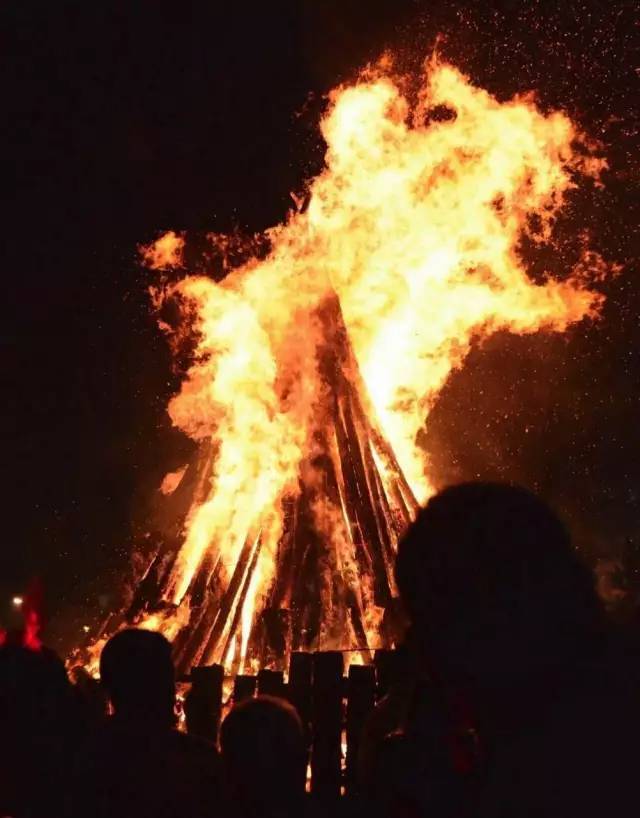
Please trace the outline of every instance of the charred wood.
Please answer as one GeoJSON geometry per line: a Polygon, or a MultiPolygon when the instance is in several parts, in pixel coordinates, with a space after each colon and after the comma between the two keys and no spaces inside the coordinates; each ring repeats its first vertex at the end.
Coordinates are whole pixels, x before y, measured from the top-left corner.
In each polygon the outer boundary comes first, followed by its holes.
{"type": "Polygon", "coordinates": [[[223,668],[219,665],[199,667],[193,668],[191,672],[191,688],[185,699],[185,709],[187,732],[192,735],[217,743],[222,707],[223,668]]]}
{"type": "Polygon", "coordinates": [[[341,776],[342,689],[343,679],[343,658],[340,652],[316,653],[313,658],[313,685],[312,704],[313,730],[311,760],[312,792],[321,799],[331,802],[340,796],[341,776]]]}
{"type": "Polygon", "coordinates": [[[347,688],[347,705],[346,722],[347,744],[346,767],[346,791],[348,795],[356,795],[358,790],[358,762],[361,739],[366,720],[374,708],[375,700],[375,669],[371,666],[360,666],[352,665],[349,669],[347,688]]]}

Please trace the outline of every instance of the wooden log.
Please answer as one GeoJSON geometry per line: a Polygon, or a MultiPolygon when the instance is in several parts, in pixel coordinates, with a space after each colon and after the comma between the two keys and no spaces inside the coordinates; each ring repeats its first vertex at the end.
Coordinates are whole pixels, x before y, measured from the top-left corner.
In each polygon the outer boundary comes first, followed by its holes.
{"type": "Polygon", "coordinates": [[[395,563],[395,543],[397,535],[393,527],[390,510],[380,475],[376,467],[368,441],[363,450],[364,463],[369,484],[373,499],[373,505],[378,531],[381,548],[381,558],[390,591],[393,595],[395,588],[395,582],[393,574],[393,567],[395,563]]]}
{"type": "Polygon", "coordinates": [[[361,519],[361,497],[357,477],[357,472],[353,462],[352,447],[357,444],[349,439],[348,429],[341,412],[335,421],[335,429],[336,441],[342,477],[343,500],[350,526],[350,533],[361,572],[366,575],[371,575],[373,568],[368,550],[365,545],[368,535],[366,524],[361,519]]]}
{"type": "Polygon", "coordinates": [[[213,553],[213,549],[209,549],[205,554],[198,568],[194,573],[186,591],[191,606],[198,608],[203,602],[209,588],[213,586],[217,587],[216,583],[221,574],[222,564],[218,553],[213,553]],[[214,575],[217,579],[212,582],[214,575]]]}
{"type": "Polygon", "coordinates": [[[156,602],[160,596],[160,575],[162,560],[161,545],[158,545],[154,553],[151,557],[147,568],[143,575],[139,578],[134,595],[128,607],[125,616],[128,622],[135,620],[151,602],[156,602]]]}
{"type": "Polygon", "coordinates": [[[261,669],[258,674],[257,683],[258,695],[268,695],[283,698],[285,692],[284,675],[282,671],[278,671],[267,669],[261,669]]]}
{"type": "Polygon", "coordinates": [[[206,442],[198,450],[187,467],[185,473],[176,490],[161,503],[155,505],[156,511],[152,514],[151,525],[152,529],[163,533],[149,555],[148,567],[143,576],[137,583],[137,590],[127,612],[128,621],[132,621],[145,609],[153,610],[166,596],[171,573],[184,540],[184,529],[185,519],[190,508],[203,502],[210,488],[212,456],[212,447],[210,442],[206,442]]]}
{"type": "Polygon", "coordinates": [[[247,651],[245,665],[250,667],[256,662],[262,665],[262,658],[264,654],[264,645],[265,641],[264,628],[264,624],[261,616],[254,615],[247,645],[247,651]]]}
{"type": "Polygon", "coordinates": [[[255,695],[257,684],[257,680],[255,676],[239,674],[235,678],[234,682],[233,697],[234,704],[237,704],[247,699],[251,698],[255,695]]]}
{"type": "MultiPolygon", "coordinates": [[[[368,575],[373,568],[366,548],[360,539],[357,544],[353,542],[351,528],[349,520],[344,518],[345,511],[347,513],[341,488],[342,472],[340,464],[340,453],[337,447],[337,438],[334,431],[334,439],[333,444],[330,448],[334,457],[324,457],[326,480],[325,491],[328,503],[343,522],[345,538],[353,543],[357,566],[361,575],[368,575]]],[[[346,607],[352,614],[352,623],[358,639],[358,644],[366,645],[366,639],[360,639],[364,634],[364,630],[361,626],[362,612],[360,602],[359,584],[355,582],[349,587],[344,589],[346,607]]],[[[340,572],[336,572],[336,576],[341,576],[340,572]]]]}
{"type": "MultiPolygon", "coordinates": [[[[320,540],[318,552],[321,556],[321,570],[318,574],[319,593],[318,608],[323,614],[321,628],[322,633],[331,644],[343,639],[348,627],[348,618],[351,607],[359,607],[356,571],[345,571],[342,562],[344,555],[339,554],[334,542],[343,537],[348,543],[351,537],[348,524],[343,515],[336,468],[338,458],[334,442],[330,444],[324,431],[320,442],[321,454],[314,457],[311,465],[316,476],[311,493],[314,526],[320,540]],[[332,523],[330,531],[323,516],[327,514],[332,523]]],[[[322,649],[323,645],[318,643],[318,648],[322,649]]]]}
{"type": "Polygon", "coordinates": [[[296,709],[303,724],[307,746],[310,745],[311,737],[312,675],[313,659],[312,654],[304,652],[292,652],[290,656],[287,692],[288,699],[296,709]]]}
{"type": "MultiPolygon", "coordinates": [[[[255,570],[259,555],[261,543],[261,539],[259,537],[254,548],[249,565],[244,577],[238,600],[236,604],[233,618],[229,630],[227,639],[221,655],[221,661],[224,662],[233,641],[236,637],[241,620],[242,612],[251,583],[252,576],[255,570]]],[[[240,656],[236,656],[236,660],[240,660],[240,656]]]]}
{"type": "Polygon", "coordinates": [[[184,706],[186,718],[187,732],[217,744],[222,708],[223,667],[219,665],[192,667],[191,676],[192,686],[186,697],[184,706]]]}
{"type": "Polygon", "coordinates": [[[229,623],[229,617],[236,601],[248,566],[255,547],[257,546],[257,535],[253,532],[249,532],[242,548],[232,575],[228,585],[221,600],[214,623],[205,641],[202,656],[206,657],[212,655],[219,647],[219,642],[229,623]]]}
{"type": "Polygon", "coordinates": [[[307,650],[316,646],[320,627],[321,594],[318,560],[322,552],[322,544],[313,523],[313,517],[309,506],[310,500],[309,492],[305,489],[301,494],[298,501],[296,548],[300,550],[299,566],[294,576],[291,604],[292,628],[292,650],[307,650]]]}
{"type": "Polygon", "coordinates": [[[348,588],[346,599],[347,608],[352,629],[356,640],[356,644],[364,650],[369,646],[368,639],[364,626],[362,609],[359,601],[352,590],[348,588]]]}
{"type": "MultiPolygon", "coordinates": [[[[221,579],[222,565],[219,561],[209,581],[201,607],[191,609],[189,625],[182,630],[174,642],[174,660],[178,668],[185,671],[194,664],[198,663],[203,653],[207,638],[216,620],[222,592],[221,579]]],[[[205,571],[205,566],[202,566],[201,571],[205,571]]]]}
{"type": "Polygon", "coordinates": [[[375,464],[371,447],[369,447],[369,454],[371,469],[375,484],[377,505],[379,505],[381,515],[384,520],[385,529],[388,533],[388,541],[385,541],[385,549],[387,558],[393,565],[395,561],[395,554],[397,541],[404,532],[411,519],[405,505],[404,510],[397,508],[393,510],[379,471],[375,464]]]}
{"type": "Polygon", "coordinates": [[[341,757],[343,658],[340,652],[315,653],[313,658],[312,731],[312,750],[311,755],[312,793],[323,801],[333,802],[339,798],[341,790],[341,757]]]}
{"type": "Polygon", "coordinates": [[[264,625],[264,647],[263,654],[264,662],[279,671],[284,671],[287,653],[290,648],[290,612],[286,609],[278,609],[266,608],[262,614],[264,625]]]}
{"type": "Polygon", "coordinates": [[[374,664],[376,675],[376,698],[381,699],[389,692],[390,688],[400,680],[401,664],[397,652],[394,650],[383,649],[385,650],[376,650],[374,658],[374,664]]]}
{"type": "Polygon", "coordinates": [[[375,598],[376,604],[383,606],[387,603],[391,596],[383,553],[383,546],[380,540],[373,497],[367,479],[361,446],[352,409],[352,401],[345,401],[342,405],[342,415],[345,432],[349,442],[349,463],[357,489],[359,503],[354,505],[357,510],[357,514],[364,538],[364,542],[370,558],[374,580],[375,598]]]}
{"type": "Polygon", "coordinates": [[[349,384],[349,392],[353,402],[353,410],[357,419],[361,421],[367,432],[367,436],[372,442],[389,475],[394,477],[401,489],[404,503],[413,519],[419,510],[419,506],[415,497],[397,460],[395,453],[383,434],[374,408],[369,397],[366,387],[353,356],[354,363],[349,384]]]}
{"type": "Polygon", "coordinates": [[[279,541],[276,562],[278,569],[270,595],[270,606],[274,608],[287,607],[290,596],[295,574],[297,559],[296,536],[297,508],[298,510],[297,497],[289,497],[284,499],[282,503],[283,523],[283,533],[279,541]]]}
{"type": "Polygon", "coordinates": [[[378,453],[390,472],[393,474],[399,485],[402,493],[402,498],[410,515],[410,519],[414,519],[420,508],[417,500],[405,477],[403,472],[392,449],[380,431],[373,428],[371,438],[378,453]]]}
{"type": "Polygon", "coordinates": [[[329,351],[327,355],[324,373],[328,381],[332,383],[338,371],[347,385],[346,393],[353,400],[356,417],[362,420],[362,425],[367,437],[372,440],[389,473],[395,476],[401,488],[404,502],[407,506],[412,520],[417,513],[419,506],[391,447],[383,435],[378,418],[370,398],[348,335],[337,294],[326,298],[318,311],[319,316],[325,327],[325,335],[329,351]]]}
{"type": "Polygon", "coordinates": [[[362,732],[367,719],[374,708],[375,700],[375,668],[370,665],[357,666],[352,664],[349,670],[347,688],[347,709],[346,722],[347,744],[346,767],[346,794],[350,796],[356,795],[358,791],[358,763],[362,732]]]}

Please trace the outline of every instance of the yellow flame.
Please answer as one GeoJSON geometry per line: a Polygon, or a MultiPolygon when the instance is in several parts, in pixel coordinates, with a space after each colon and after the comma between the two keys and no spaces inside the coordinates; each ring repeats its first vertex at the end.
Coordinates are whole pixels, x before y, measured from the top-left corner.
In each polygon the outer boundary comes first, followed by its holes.
{"type": "Polygon", "coordinates": [[[141,246],[139,249],[144,262],[150,269],[164,269],[174,267],[181,266],[182,262],[182,257],[185,241],[183,236],[177,234],[173,231],[168,231],[157,240],[148,246],[141,246]]]}
{"type": "Polygon", "coordinates": [[[168,472],[163,479],[159,488],[159,491],[164,495],[171,495],[179,486],[187,470],[187,465],[181,467],[177,470],[172,472],[168,472]]]}

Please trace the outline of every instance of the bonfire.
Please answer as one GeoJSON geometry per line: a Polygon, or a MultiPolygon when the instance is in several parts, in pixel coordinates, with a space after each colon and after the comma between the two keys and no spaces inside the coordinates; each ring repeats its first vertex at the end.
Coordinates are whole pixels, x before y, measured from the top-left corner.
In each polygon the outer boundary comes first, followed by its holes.
{"type": "Polygon", "coordinates": [[[199,444],[191,462],[165,478],[161,488],[168,519],[166,535],[149,553],[132,600],[125,610],[114,612],[101,629],[102,640],[127,622],[161,630],[171,639],[180,668],[219,662],[231,673],[284,666],[291,651],[335,649],[365,651],[392,646],[402,634],[392,567],[399,538],[433,488],[428,456],[415,441],[451,371],[461,366],[473,343],[495,332],[563,332],[573,323],[596,316],[602,299],[588,284],[604,265],[586,246],[577,267],[533,281],[521,250],[523,238],[552,245],[554,222],[580,178],[596,180],[605,163],[564,112],[542,113],[531,94],[500,102],[452,66],[432,57],[420,78],[395,77],[389,58],[331,94],[320,126],[327,146],[324,170],[310,183],[282,224],[265,231],[266,252],[252,253],[248,239],[244,260],[234,266],[229,260],[230,236],[210,235],[212,251],[229,263],[223,280],[185,270],[185,235],[171,231],[141,250],[145,263],[158,273],[151,295],[159,312],[168,301],[178,305],[183,319],[177,325],[160,322],[176,349],[186,337],[196,347],[182,387],[167,406],[173,424],[199,444]]]}

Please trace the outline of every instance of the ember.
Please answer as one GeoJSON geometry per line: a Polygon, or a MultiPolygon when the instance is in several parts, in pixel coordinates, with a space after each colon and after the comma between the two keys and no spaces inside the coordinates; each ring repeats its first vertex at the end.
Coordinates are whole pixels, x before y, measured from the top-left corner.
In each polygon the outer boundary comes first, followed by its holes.
{"type": "MultiPolygon", "coordinates": [[[[198,454],[185,470],[168,475],[162,486],[173,520],[164,543],[154,550],[129,610],[113,616],[104,629],[108,634],[127,620],[160,630],[173,640],[178,666],[217,662],[236,674],[258,666],[283,667],[291,650],[391,647],[399,633],[392,565],[399,536],[432,491],[428,458],[415,442],[432,405],[452,370],[462,365],[473,341],[500,330],[522,333],[565,330],[572,323],[596,315],[602,297],[588,289],[585,269],[604,266],[586,247],[583,261],[562,280],[531,281],[519,249],[523,236],[551,244],[554,219],[579,175],[596,177],[605,164],[562,112],[543,114],[529,95],[502,103],[469,82],[455,67],[430,59],[414,106],[391,75],[390,60],[364,73],[357,84],[336,88],[321,126],[327,145],[325,170],[309,184],[306,209],[300,207],[265,235],[271,250],[232,269],[221,283],[203,275],[188,275],[177,282],[165,272],[152,293],[157,307],[174,298],[185,318],[178,330],[161,323],[176,345],[187,336],[195,339],[196,353],[182,387],[168,407],[174,425],[199,443],[198,454]]],[[[158,271],[181,266],[185,238],[171,231],[142,252],[145,263],[158,271]]],[[[214,248],[223,255],[229,241],[215,235],[214,248]]]]}

